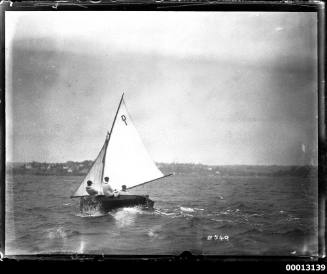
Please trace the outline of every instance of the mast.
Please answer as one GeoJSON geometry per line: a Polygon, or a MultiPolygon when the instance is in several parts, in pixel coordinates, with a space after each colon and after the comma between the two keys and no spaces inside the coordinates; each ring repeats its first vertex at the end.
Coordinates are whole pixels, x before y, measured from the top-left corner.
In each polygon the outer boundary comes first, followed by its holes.
{"type": "Polygon", "coordinates": [[[113,130],[114,125],[119,111],[121,104],[123,100],[124,93],[123,93],[118,106],[113,122],[111,128],[110,132],[107,133],[106,143],[105,154],[104,152],[103,162],[103,166],[101,178],[101,185],[103,181],[103,179],[104,169],[106,156],[107,148],[110,140],[111,134],[113,130]]]}
{"type": "Polygon", "coordinates": [[[108,144],[111,136],[111,134],[113,130],[114,125],[116,121],[116,120],[120,107],[123,100],[124,93],[123,93],[117,109],[114,119],[109,135],[108,144]]]}

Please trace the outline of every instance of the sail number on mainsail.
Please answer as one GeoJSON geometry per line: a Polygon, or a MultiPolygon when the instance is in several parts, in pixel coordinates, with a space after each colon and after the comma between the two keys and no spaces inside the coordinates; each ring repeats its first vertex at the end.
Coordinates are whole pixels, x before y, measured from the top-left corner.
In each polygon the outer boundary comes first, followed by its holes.
{"type": "Polygon", "coordinates": [[[127,127],[127,120],[125,115],[121,115],[122,121],[124,121],[127,127]]]}

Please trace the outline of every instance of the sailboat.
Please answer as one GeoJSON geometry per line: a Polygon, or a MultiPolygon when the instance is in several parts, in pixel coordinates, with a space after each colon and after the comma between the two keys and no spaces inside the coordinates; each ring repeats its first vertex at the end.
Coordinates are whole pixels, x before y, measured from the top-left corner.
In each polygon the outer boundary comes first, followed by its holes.
{"type": "Polygon", "coordinates": [[[124,94],[122,94],[110,131],[107,134],[103,145],[99,153],[88,172],[78,187],[70,198],[80,198],[80,209],[82,213],[90,208],[96,208],[101,211],[108,211],[122,207],[141,206],[147,208],[153,208],[154,202],[150,199],[148,195],[128,195],[125,191],[169,176],[173,174],[164,175],[157,167],[149,155],[138,133],[128,112],[124,98],[124,94]],[[109,184],[112,189],[119,193],[119,195],[109,196],[105,196],[103,190],[104,178],[109,177],[109,184]],[[86,189],[87,181],[92,181],[92,187],[97,191],[97,195],[89,195],[86,189]]]}

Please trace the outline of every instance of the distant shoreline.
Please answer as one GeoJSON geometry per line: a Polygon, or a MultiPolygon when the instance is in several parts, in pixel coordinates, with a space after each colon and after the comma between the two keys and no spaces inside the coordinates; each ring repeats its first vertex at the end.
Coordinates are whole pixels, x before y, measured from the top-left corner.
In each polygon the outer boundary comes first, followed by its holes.
{"type": "MultiPolygon", "coordinates": [[[[224,176],[295,176],[308,177],[317,176],[318,172],[318,166],[303,165],[305,166],[265,165],[210,165],[186,163],[155,163],[161,171],[166,174],[170,173],[175,174],[208,174],[224,176]]],[[[90,160],[80,162],[68,161],[64,163],[29,162],[25,163],[7,163],[6,167],[6,171],[15,174],[47,175],[81,176],[86,175],[94,162],[90,160]]]]}

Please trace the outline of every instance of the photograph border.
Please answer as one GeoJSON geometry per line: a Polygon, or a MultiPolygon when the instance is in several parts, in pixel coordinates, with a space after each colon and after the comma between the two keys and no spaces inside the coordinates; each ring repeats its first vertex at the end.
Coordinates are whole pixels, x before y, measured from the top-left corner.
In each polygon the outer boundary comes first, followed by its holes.
{"type": "Polygon", "coordinates": [[[254,262],[278,262],[284,264],[288,262],[300,263],[311,262],[325,262],[326,224],[325,214],[326,210],[326,165],[327,161],[326,152],[325,95],[325,19],[325,7],[323,2],[308,3],[298,2],[273,3],[269,2],[246,2],[186,1],[177,2],[173,1],[135,1],[127,2],[111,1],[98,3],[93,1],[51,2],[47,1],[29,2],[14,2],[4,1],[1,5],[1,78],[0,82],[1,88],[0,106],[2,115],[0,124],[1,130],[1,162],[0,175],[2,179],[0,186],[0,235],[0,260],[28,260],[65,261],[69,260],[80,261],[112,261],[123,262],[127,260],[140,261],[145,259],[156,262],[189,261],[198,262],[233,262],[237,261],[254,262]],[[44,255],[25,255],[5,256],[5,186],[6,164],[5,153],[6,147],[5,140],[6,136],[5,89],[5,12],[10,11],[55,11],[61,11],[165,11],[196,11],[227,12],[231,11],[244,12],[250,11],[289,12],[316,12],[318,19],[318,95],[318,119],[319,123],[318,130],[318,253],[318,257],[302,256],[236,256],[206,255],[196,256],[187,251],[178,256],[155,256],[137,255],[133,256],[72,254],[44,255]]]}

